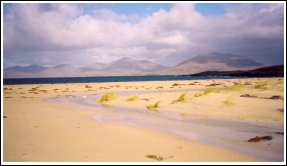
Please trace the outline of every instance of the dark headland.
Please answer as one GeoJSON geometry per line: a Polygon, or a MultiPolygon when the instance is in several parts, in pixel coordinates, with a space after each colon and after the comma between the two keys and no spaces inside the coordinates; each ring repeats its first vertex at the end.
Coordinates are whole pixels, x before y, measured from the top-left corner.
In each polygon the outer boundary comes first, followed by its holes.
{"type": "Polygon", "coordinates": [[[284,65],[279,65],[275,66],[270,66],[258,68],[253,70],[249,70],[243,71],[244,70],[228,71],[207,71],[193,74],[185,75],[183,76],[222,76],[241,77],[284,77],[284,65]]]}

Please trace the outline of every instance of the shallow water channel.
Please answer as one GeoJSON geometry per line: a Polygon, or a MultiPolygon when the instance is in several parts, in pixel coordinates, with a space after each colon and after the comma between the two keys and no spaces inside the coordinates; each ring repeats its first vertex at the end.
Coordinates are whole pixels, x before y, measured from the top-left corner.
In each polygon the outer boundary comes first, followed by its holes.
{"type": "MultiPolygon", "coordinates": [[[[84,95],[70,96],[65,96],[53,98],[48,98],[44,99],[45,102],[54,103],[63,103],[75,106],[81,108],[87,108],[95,111],[96,113],[93,118],[97,121],[116,124],[125,124],[135,126],[148,128],[167,133],[202,143],[237,151],[254,157],[261,160],[268,161],[284,161],[284,135],[276,134],[275,132],[284,132],[284,125],[253,122],[222,120],[209,120],[187,114],[180,113],[162,110],[153,111],[149,111],[145,108],[133,108],[105,105],[96,102],[96,99],[102,96],[102,94],[91,95],[83,94],[84,95]],[[263,136],[266,135],[272,135],[273,139],[272,140],[258,143],[250,143],[246,140],[256,136],[263,136]]],[[[123,92],[115,93],[119,96],[122,96],[136,94],[155,93],[158,91],[136,91],[132,92],[123,92]]]]}

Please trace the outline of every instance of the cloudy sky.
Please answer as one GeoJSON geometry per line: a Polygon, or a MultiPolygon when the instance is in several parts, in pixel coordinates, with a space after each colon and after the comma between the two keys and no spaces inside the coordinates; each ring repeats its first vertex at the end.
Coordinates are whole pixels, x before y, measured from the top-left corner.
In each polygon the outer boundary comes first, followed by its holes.
{"type": "Polygon", "coordinates": [[[170,66],[192,57],[213,52],[224,53],[231,53],[249,57],[265,64],[284,64],[284,4],[280,3],[274,4],[267,3],[257,4],[190,4],[186,3],[174,4],[96,4],[62,4],[58,3],[54,4],[15,4],[7,3],[3,5],[4,10],[3,29],[4,67],[19,65],[38,64],[48,66],[60,64],[71,64],[75,66],[81,66],[97,62],[108,63],[126,56],[135,59],[147,59],[162,64],[170,66]]]}

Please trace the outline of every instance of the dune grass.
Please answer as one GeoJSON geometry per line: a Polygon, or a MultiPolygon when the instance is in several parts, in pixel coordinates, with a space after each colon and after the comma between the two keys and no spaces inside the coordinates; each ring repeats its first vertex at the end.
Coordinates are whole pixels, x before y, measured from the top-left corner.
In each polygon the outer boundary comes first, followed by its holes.
{"type": "Polygon", "coordinates": [[[156,103],[147,105],[146,108],[150,110],[153,110],[158,108],[160,103],[158,100],[156,103]]]}
{"type": "Polygon", "coordinates": [[[244,82],[244,85],[252,85],[252,83],[248,81],[244,82]]]}
{"type": "Polygon", "coordinates": [[[268,82],[267,81],[263,81],[261,82],[257,82],[255,86],[254,85],[254,89],[261,90],[268,90],[269,89],[268,84],[268,82]]]}
{"type": "Polygon", "coordinates": [[[176,103],[177,102],[183,102],[187,99],[187,95],[188,94],[184,93],[182,94],[178,97],[179,98],[173,101],[172,100],[172,104],[176,103]]]}
{"type": "Polygon", "coordinates": [[[279,79],[277,80],[272,80],[257,82],[255,86],[254,85],[254,89],[259,90],[263,90],[261,91],[268,90],[274,90],[283,92],[284,90],[284,81],[283,79],[279,79]]]}
{"type": "Polygon", "coordinates": [[[213,93],[227,92],[234,91],[240,91],[244,89],[244,85],[242,84],[235,84],[237,85],[233,85],[233,86],[222,89],[218,88],[210,88],[203,90],[205,91],[200,91],[194,94],[194,97],[199,97],[205,95],[207,95],[213,93]]]}
{"type": "Polygon", "coordinates": [[[276,80],[271,80],[266,83],[269,85],[270,89],[272,89],[278,91],[284,92],[284,80],[283,79],[280,79],[276,80]]]}
{"type": "Polygon", "coordinates": [[[224,105],[229,106],[231,106],[235,105],[235,101],[234,98],[230,97],[228,98],[224,101],[223,100],[224,105]]]}
{"type": "Polygon", "coordinates": [[[198,92],[197,91],[194,95],[194,97],[199,97],[205,94],[201,91],[198,92]]]}
{"type": "Polygon", "coordinates": [[[278,79],[274,86],[275,88],[275,90],[279,91],[284,92],[284,80],[282,79],[279,80],[278,79]]]}
{"type": "Polygon", "coordinates": [[[139,97],[137,96],[131,96],[126,100],[129,101],[135,101],[139,99],[139,97]]]}
{"type": "Polygon", "coordinates": [[[104,94],[100,99],[99,102],[108,102],[108,101],[116,99],[116,95],[112,93],[108,93],[104,94]]]}
{"type": "Polygon", "coordinates": [[[226,91],[240,91],[244,89],[244,85],[242,84],[237,84],[230,87],[228,87],[227,86],[226,91]]]}
{"type": "Polygon", "coordinates": [[[165,87],[161,86],[157,86],[156,89],[163,89],[165,87]]]}
{"type": "Polygon", "coordinates": [[[194,95],[194,97],[199,97],[205,95],[207,95],[211,93],[217,93],[221,92],[221,90],[216,88],[210,88],[206,89],[203,91],[196,92],[194,95]]]}
{"type": "Polygon", "coordinates": [[[204,95],[207,95],[211,93],[219,93],[220,91],[220,89],[212,88],[207,88],[209,89],[205,89],[203,92],[204,95]]]}

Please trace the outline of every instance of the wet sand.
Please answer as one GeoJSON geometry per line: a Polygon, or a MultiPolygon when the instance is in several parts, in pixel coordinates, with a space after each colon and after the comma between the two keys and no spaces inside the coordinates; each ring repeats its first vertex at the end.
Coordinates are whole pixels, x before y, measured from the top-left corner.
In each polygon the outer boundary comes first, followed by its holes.
{"type": "Polygon", "coordinates": [[[283,161],[284,151],[284,132],[284,101],[283,80],[273,79],[208,80],[139,82],[117,83],[57,84],[33,85],[14,85],[4,86],[4,157],[4,161],[151,161],[262,161],[283,161]],[[273,140],[255,143],[247,142],[247,139],[257,136],[271,135],[273,140]],[[116,94],[116,99],[100,103],[99,99],[107,92],[116,94]],[[150,111],[146,106],[152,104],[159,101],[159,107],[150,111]],[[221,90],[217,92],[208,93],[200,96],[194,94],[204,93],[206,89],[221,90]],[[186,93],[183,101],[177,101],[182,93],[186,93]],[[267,80],[267,85],[262,87],[255,86],[267,80]],[[135,101],[127,101],[131,96],[138,96],[135,101]],[[239,97],[248,93],[248,97],[239,97]],[[235,84],[243,85],[236,88],[235,84]]]}

